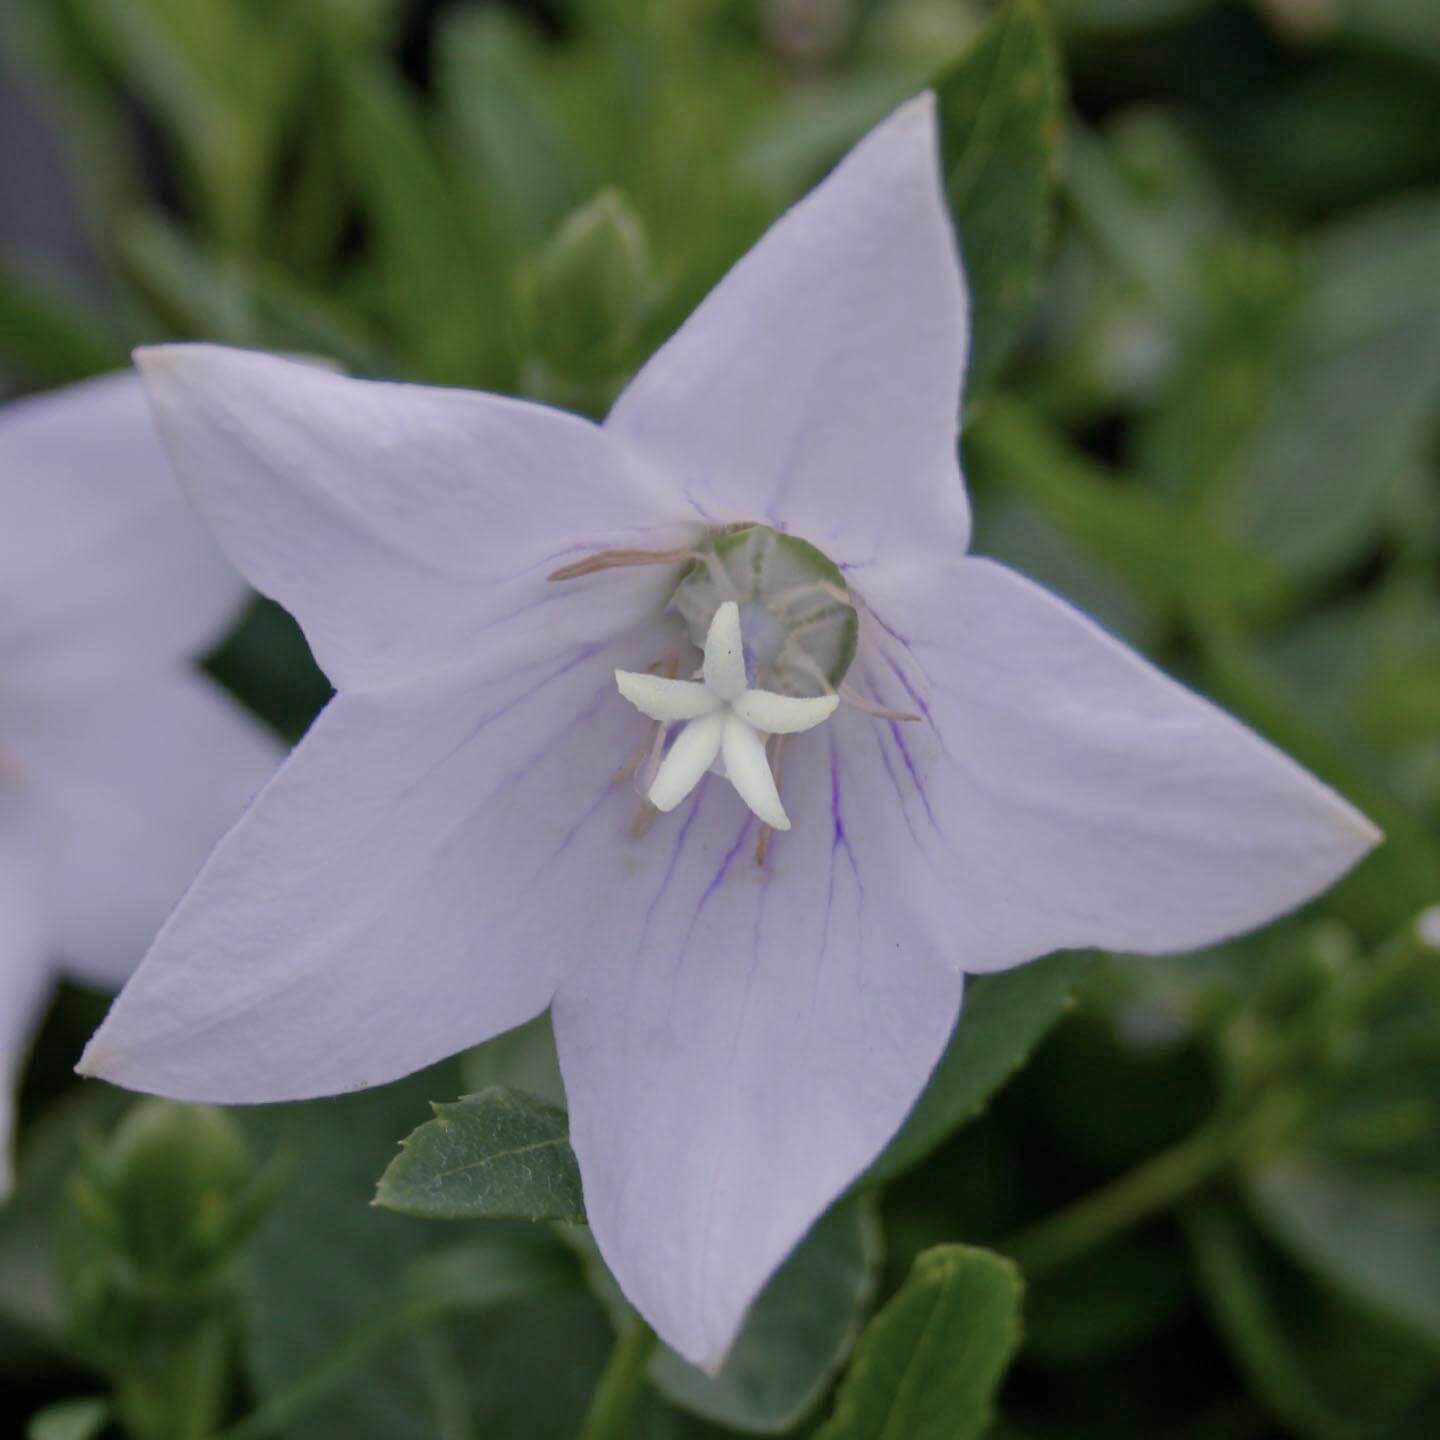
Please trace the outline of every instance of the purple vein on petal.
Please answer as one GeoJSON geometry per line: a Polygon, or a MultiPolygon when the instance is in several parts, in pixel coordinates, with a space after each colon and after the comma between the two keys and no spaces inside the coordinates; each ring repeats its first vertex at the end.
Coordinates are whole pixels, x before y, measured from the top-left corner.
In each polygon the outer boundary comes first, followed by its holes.
{"type": "Polygon", "coordinates": [[[595,642],[582,647],[566,662],[523,691],[480,717],[466,733],[400,794],[399,799],[406,799],[427,782],[433,772],[448,763],[463,750],[474,742],[488,727],[525,702],[533,698],[559,679],[606,647],[606,642],[595,642]]]}
{"type": "Polygon", "coordinates": [[[670,857],[662,880],[647,910],[640,944],[643,948],[657,909],[669,888],[686,844],[690,831],[701,811],[707,787],[702,783],[695,795],[689,811],[673,844],[670,857]]]}
{"type": "Polygon", "coordinates": [[[889,721],[889,729],[912,781],[915,792],[919,798],[932,827],[941,838],[945,838],[944,831],[940,825],[929,800],[928,793],[919,773],[905,736],[902,722],[889,721]]]}
{"type": "Polygon", "coordinates": [[[862,902],[864,897],[864,887],[857,861],[846,830],[843,808],[839,749],[832,735],[829,748],[832,796],[832,819],[833,831],[832,854],[837,849],[843,850],[850,865],[862,902]]]}
{"type": "MultiPolygon", "coordinates": [[[[755,975],[761,963],[761,918],[768,894],[770,875],[768,869],[763,877],[761,894],[756,906],[756,919],[752,937],[752,951],[746,970],[744,993],[732,1035],[728,1075],[739,1074],[739,1053],[748,1023],[755,975]]],[[[715,1145],[710,1184],[707,1188],[699,1251],[703,1282],[708,1282],[707,1266],[712,1253],[711,1242],[716,1215],[715,1206],[727,1145],[715,1145]]],[[[706,903],[723,882],[736,857],[745,846],[752,826],[752,819],[748,815],[740,834],[698,904],[687,937],[687,945],[706,903]]],[[[723,1127],[727,1136],[735,1122],[735,1091],[733,1086],[726,1089],[723,1127]]]]}
{"type": "Polygon", "coordinates": [[[913,842],[919,844],[920,840],[905,802],[905,794],[901,787],[899,776],[896,771],[883,737],[878,727],[871,727],[871,731],[886,773],[896,797],[902,815],[913,842]]]}
{"type": "Polygon", "coordinates": [[[910,641],[904,634],[885,620],[868,602],[864,602],[864,610],[876,623],[886,635],[909,651],[910,641]]]}
{"type": "Polygon", "coordinates": [[[882,652],[882,658],[922,715],[933,727],[934,723],[929,705],[916,689],[908,677],[890,654],[882,652]]]}
{"type": "Polygon", "coordinates": [[[745,846],[753,823],[753,817],[747,814],[743,825],[736,840],[724,857],[720,865],[697,904],[686,937],[687,946],[702,913],[710,900],[723,883],[736,858],[745,846]]]}

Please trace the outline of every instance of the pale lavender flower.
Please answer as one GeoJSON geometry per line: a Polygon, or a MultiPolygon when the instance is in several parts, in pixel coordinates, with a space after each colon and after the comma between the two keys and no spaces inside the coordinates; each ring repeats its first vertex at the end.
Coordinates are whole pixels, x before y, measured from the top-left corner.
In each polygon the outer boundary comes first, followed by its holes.
{"type": "Polygon", "coordinates": [[[966,551],[970,521],[955,450],[968,309],[939,177],[933,101],[924,96],[882,126],[757,245],[624,393],[604,426],[507,398],[347,380],[267,357],[206,347],[152,351],[142,358],[163,428],[189,491],[242,572],[296,613],[339,693],[282,773],[219,849],[90,1047],[87,1069],[124,1085],[202,1101],[261,1101],[321,1095],[387,1081],[552,1009],[592,1232],[625,1292],[669,1344],[699,1365],[718,1366],[757,1291],[823,1208],[865,1168],[905,1117],[954,1026],[965,973],[996,971],[1063,946],[1166,952],[1206,944],[1269,920],[1327,886],[1377,841],[1373,826],[1290,761],[1032,583],[966,551]],[[703,671],[700,649],[725,602],[738,606],[746,644],[744,684],[802,700],[839,692],[837,713],[765,751],[793,830],[772,836],[731,786],[709,778],[668,816],[641,801],[665,759],[662,734],[617,693],[616,670],[682,680],[703,671]]]}
{"type": "Polygon", "coordinates": [[[249,593],[176,489],[137,376],[128,373],[19,402],[0,411],[0,1196],[9,1188],[14,1086],[57,974],[68,974],[104,988],[117,988],[130,973],[210,848],[279,763],[280,749],[238,705],[186,663],[219,638],[249,593]]]}

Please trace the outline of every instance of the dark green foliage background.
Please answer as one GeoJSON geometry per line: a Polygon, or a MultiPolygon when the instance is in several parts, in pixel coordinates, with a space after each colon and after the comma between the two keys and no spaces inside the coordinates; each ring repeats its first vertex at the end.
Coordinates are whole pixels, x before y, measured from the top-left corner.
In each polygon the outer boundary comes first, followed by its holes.
{"type": "MultiPolygon", "coordinates": [[[[599,415],[624,381],[776,214],[898,101],[939,82],[949,191],[976,293],[976,343],[963,452],[978,515],[977,545],[1049,583],[1346,793],[1387,831],[1387,845],[1310,910],[1220,951],[1168,961],[1068,955],[975,986],[960,1035],[907,1129],[777,1281],[737,1367],[702,1392],[662,1356],[634,1432],[664,1440],[753,1431],[828,1436],[1181,1437],[1185,1440],[1426,1440],[1440,1428],[1440,955],[1414,941],[1414,918],[1440,890],[1440,0],[553,0],[543,5],[327,0],[15,0],[2,17],[6,84],[26,85],[62,133],[103,284],[59,272],[46,254],[0,253],[0,387],[18,394],[116,367],[138,341],[196,337],[328,356],[356,372],[513,391],[599,415]],[[1023,1340],[988,1419],[1021,1304],[1014,1268],[976,1245],[1014,1255],[1024,1273],[1023,1340]],[[1030,1229],[1099,1190],[1075,1227],[1030,1229]],[[837,1388],[861,1325],[883,1304],[837,1388]]],[[[525,1034],[380,1092],[241,1115],[257,1174],[274,1165],[281,1198],[223,1273],[236,1367],[223,1399],[242,1436],[403,1440],[573,1436],[624,1314],[579,1229],[501,1220],[436,1223],[370,1208],[376,1180],[431,1109],[499,1083],[558,1100],[544,1035],[525,1034]]],[[[22,1188],[0,1215],[0,1431],[17,1434],[45,1405],[110,1392],[104,1361],[77,1331],[58,1214],[129,1101],[68,1074],[103,1002],[70,988],[51,1011],[22,1099],[22,1188]]],[[[329,693],[288,617],[258,602],[210,668],[286,737],[298,737],[329,693]]],[[[52,1437],[94,1434],[82,1414],[48,1411],[52,1437]]],[[[492,1107],[451,1117],[483,1149],[492,1107]]],[[[527,1213],[507,1173],[491,1213],[527,1213]]]]}

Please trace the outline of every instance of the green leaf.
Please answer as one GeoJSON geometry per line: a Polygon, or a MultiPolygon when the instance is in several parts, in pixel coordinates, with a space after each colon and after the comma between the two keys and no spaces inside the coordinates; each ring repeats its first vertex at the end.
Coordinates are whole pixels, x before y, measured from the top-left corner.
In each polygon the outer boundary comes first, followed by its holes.
{"type": "Polygon", "coordinates": [[[717,1376],[707,1376],[665,1348],[653,1360],[649,1376],[658,1389],[684,1409],[731,1429],[754,1433],[780,1433],[793,1427],[818,1401],[853,1346],[875,1290],[882,1249],[879,1223],[869,1198],[860,1195],[832,1207],[770,1281],[753,1306],[737,1342],[717,1376]]]}
{"type": "Polygon", "coordinates": [[[1202,1200],[1185,1207],[1182,1217],[1201,1290],[1223,1339],[1256,1395],[1290,1433],[1308,1440],[1372,1440],[1375,1436],[1430,1433],[1395,1426],[1423,1397],[1434,1378],[1434,1357],[1401,1332],[1360,1312],[1286,1262],[1235,1206],[1217,1200],[1202,1200]]]}
{"type": "Polygon", "coordinates": [[[1440,1210],[1432,1184],[1370,1175],[1316,1158],[1293,1156],[1276,1161],[1251,1178],[1248,1192],[1257,1213],[1272,1234],[1299,1261],[1327,1278],[1338,1290],[1397,1322],[1440,1351],[1440,1210]]]}
{"type": "Polygon", "coordinates": [[[369,242],[378,273],[388,323],[406,345],[412,367],[430,379],[457,383],[485,378],[504,329],[495,323],[502,281],[479,219],[464,213],[427,128],[427,117],[403,86],[377,63],[352,65],[343,92],[342,137],[350,168],[364,198],[371,233],[369,242]]]}
{"type": "Polygon", "coordinates": [[[965,450],[973,472],[1003,488],[1017,490],[1046,513],[1053,522],[1131,584],[1158,610],[1182,614],[1206,597],[1219,597],[1242,613],[1267,612],[1276,605],[1283,590],[1268,556],[1252,544],[1228,541],[1205,524],[1158,500],[1153,494],[1124,483],[1067,442],[1034,409],[998,396],[966,430],[965,450]]]}
{"type": "Polygon", "coordinates": [[[0,365],[42,385],[61,385],[126,365],[126,351],[103,319],[44,281],[4,262],[0,262],[0,365]]]}
{"type": "Polygon", "coordinates": [[[111,1416],[111,1405],[101,1397],[58,1402],[31,1416],[26,1433],[27,1440],[94,1440],[103,1431],[111,1416]]]}
{"type": "Polygon", "coordinates": [[[817,1440],[969,1440],[982,1434],[991,1421],[995,1391],[1019,1342],[1022,1281],[1015,1265],[992,1252],[947,1244],[922,1253],[900,1292],[882,1309],[863,1334],[851,1368],[841,1386],[832,1418],[817,1434],[817,1440]]]}
{"type": "Polygon", "coordinates": [[[434,1104],[435,1117],[411,1134],[380,1180],[375,1202],[388,1209],[423,1218],[442,1219],[518,1218],[583,1223],[585,1216],[578,1165],[568,1140],[568,1119],[565,1112],[517,1090],[497,1086],[448,1104],[434,1104]]]}
{"type": "Polygon", "coordinates": [[[1049,20],[1038,0],[1011,0],[957,65],[937,81],[947,194],[957,223],[973,303],[973,334],[968,386],[972,398],[990,381],[1019,335],[1039,288],[1051,227],[1054,177],[1060,140],[1062,95],[1058,56],[1049,20]]]}
{"type": "MultiPolygon", "coordinates": [[[[250,1252],[251,1323],[246,1330],[250,1373],[261,1404],[285,1392],[330,1358],[338,1341],[383,1298],[405,1282],[411,1266],[436,1245],[437,1229],[372,1208],[373,1177],[393,1151],[395,1136],[412,1126],[434,1093],[453,1093],[455,1067],[447,1065],[396,1084],[339,1099],[238,1111],[261,1154],[277,1151],[292,1158],[293,1182],[286,1187],[250,1252]]],[[[433,1440],[438,1431],[428,1404],[424,1364],[413,1344],[397,1342],[370,1356],[316,1412],[286,1430],[286,1440],[433,1440]]]]}
{"type": "Polygon", "coordinates": [[[1274,394],[1232,467],[1217,500],[1217,517],[1231,535],[1255,546],[1297,580],[1311,582],[1356,562],[1379,537],[1410,466],[1427,455],[1440,388],[1440,304],[1432,278],[1440,269],[1440,204],[1427,197],[1384,207],[1338,225],[1322,237],[1303,273],[1304,294],[1281,357],[1274,394]]]}
{"type": "Polygon", "coordinates": [[[574,1257],[539,1231],[530,1232],[531,1243],[518,1243],[514,1234],[492,1230],[487,1239],[420,1257],[400,1276],[398,1285],[375,1303],[369,1316],[357,1320],[329,1353],[292,1384],[270,1395],[263,1406],[227,1435],[225,1440],[251,1440],[288,1434],[292,1425],[344,1389],[380,1349],[413,1336],[441,1319],[484,1314],[524,1301],[575,1293],[579,1281],[574,1257]]]}
{"type": "Polygon", "coordinates": [[[939,1146],[954,1130],[980,1112],[988,1101],[1021,1067],[1070,1002],[1075,987],[1089,964],[1089,955],[1076,952],[1051,956],[1002,974],[983,977],[969,982],[959,1022],[928,1084],[905,1123],[865,1177],[865,1183],[885,1182],[908,1170],[939,1146]]]}
{"type": "Polygon", "coordinates": [[[587,1291],[579,1266],[547,1227],[495,1220],[457,1251],[453,1230],[370,1206],[375,1176],[434,1095],[457,1092],[459,1067],[451,1062],[401,1082],[340,1099],[240,1111],[261,1149],[289,1154],[294,1178],[255,1243],[251,1269],[253,1316],[247,1331],[250,1367],[265,1424],[240,1430],[240,1436],[302,1440],[428,1440],[459,1435],[506,1440],[573,1440],[606,1357],[610,1336],[604,1313],[587,1291]]]}
{"type": "Polygon", "coordinates": [[[437,87],[461,173],[469,184],[475,207],[515,256],[546,240],[566,215],[597,189],[578,159],[579,149],[564,132],[540,73],[542,55],[536,39],[525,27],[494,10],[456,8],[439,27],[436,39],[437,87]]]}
{"type": "Polygon", "coordinates": [[[114,241],[130,277],[172,328],[185,335],[244,346],[260,344],[253,291],[240,267],[217,261],[201,247],[194,236],[157,211],[133,212],[119,227],[114,241]]]}
{"type": "Polygon", "coordinates": [[[253,254],[264,234],[267,190],[285,122],[311,51],[292,23],[283,40],[274,32],[287,18],[274,0],[138,0],[119,6],[107,0],[75,0],[90,37],[132,91],[143,99],[174,139],[186,161],[193,188],[203,204],[216,241],[229,253],[253,254]]]}

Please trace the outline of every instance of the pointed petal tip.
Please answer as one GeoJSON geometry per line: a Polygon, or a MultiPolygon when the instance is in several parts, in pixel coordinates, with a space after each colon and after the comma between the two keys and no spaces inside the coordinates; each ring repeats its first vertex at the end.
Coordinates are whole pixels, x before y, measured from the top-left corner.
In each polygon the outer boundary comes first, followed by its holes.
{"type": "Polygon", "coordinates": [[[224,354],[228,352],[230,347],[200,342],[173,342],[135,347],[130,355],[136,368],[146,379],[164,376],[200,356],[224,354]]]}
{"type": "Polygon", "coordinates": [[[103,1046],[97,1044],[97,1037],[92,1037],[74,1066],[74,1073],[86,1079],[107,1079],[107,1071],[111,1057],[103,1046]]]}

